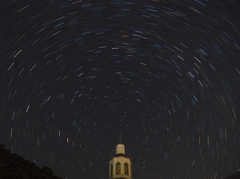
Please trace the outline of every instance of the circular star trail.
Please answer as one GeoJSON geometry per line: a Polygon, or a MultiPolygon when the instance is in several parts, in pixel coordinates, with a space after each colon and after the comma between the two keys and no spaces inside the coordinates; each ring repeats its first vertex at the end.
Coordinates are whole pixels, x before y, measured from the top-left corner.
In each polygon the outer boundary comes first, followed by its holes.
{"type": "Polygon", "coordinates": [[[166,179],[174,178],[179,179],[208,179],[223,178],[235,172],[240,166],[240,122],[239,118],[240,96],[240,43],[239,2],[232,0],[128,0],[95,1],[85,0],[42,0],[36,1],[11,0],[0,3],[0,41],[0,142],[13,152],[17,153],[41,166],[47,166],[53,168],[57,175],[64,178],[99,179],[108,179],[108,162],[114,154],[115,146],[118,142],[120,131],[126,147],[127,154],[133,161],[133,178],[166,179]]]}

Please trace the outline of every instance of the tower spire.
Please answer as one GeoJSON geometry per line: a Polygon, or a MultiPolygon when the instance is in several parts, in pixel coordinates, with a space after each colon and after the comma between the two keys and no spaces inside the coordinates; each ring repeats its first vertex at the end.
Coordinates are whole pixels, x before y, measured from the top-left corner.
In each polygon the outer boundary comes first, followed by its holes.
{"type": "Polygon", "coordinates": [[[121,130],[120,133],[120,142],[122,142],[121,135],[121,130]]]}

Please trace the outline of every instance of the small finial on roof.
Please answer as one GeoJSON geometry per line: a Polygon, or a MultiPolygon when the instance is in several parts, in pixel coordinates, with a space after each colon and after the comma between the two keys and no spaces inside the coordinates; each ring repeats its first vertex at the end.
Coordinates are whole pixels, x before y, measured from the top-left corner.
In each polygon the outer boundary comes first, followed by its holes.
{"type": "Polygon", "coordinates": [[[122,142],[121,135],[121,130],[120,133],[120,142],[122,142]]]}

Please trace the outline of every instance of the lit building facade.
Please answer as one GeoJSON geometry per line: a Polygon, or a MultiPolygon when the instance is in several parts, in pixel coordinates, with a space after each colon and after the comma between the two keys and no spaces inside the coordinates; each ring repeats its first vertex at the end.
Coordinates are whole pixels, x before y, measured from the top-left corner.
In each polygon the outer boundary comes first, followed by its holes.
{"type": "Polygon", "coordinates": [[[132,179],[132,164],[130,158],[126,157],[125,154],[125,148],[124,144],[120,143],[121,144],[117,144],[116,149],[116,155],[110,160],[109,165],[109,179],[132,179]]]}

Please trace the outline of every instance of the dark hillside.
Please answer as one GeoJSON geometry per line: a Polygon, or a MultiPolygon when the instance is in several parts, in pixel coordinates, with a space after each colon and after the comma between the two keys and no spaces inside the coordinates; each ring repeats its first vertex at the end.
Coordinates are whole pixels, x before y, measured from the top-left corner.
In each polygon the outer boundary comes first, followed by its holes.
{"type": "Polygon", "coordinates": [[[61,179],[61,178],[56,176],[52,169],[51,169],[47,167],[40,168],[34,163],[28,160],[24,160],[21,156],[12,153],[8,150],[2,145],[0,145],[0,179],[26,179],[30,178],[39,179],[61,179]]]}
{"type": "Polygon", "coordinates": [[[240,171],[239,171],[234,174],[224,179],[240,179],[240,171]]]}

